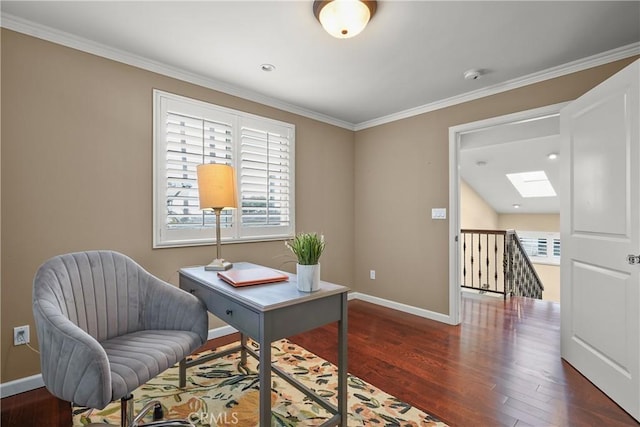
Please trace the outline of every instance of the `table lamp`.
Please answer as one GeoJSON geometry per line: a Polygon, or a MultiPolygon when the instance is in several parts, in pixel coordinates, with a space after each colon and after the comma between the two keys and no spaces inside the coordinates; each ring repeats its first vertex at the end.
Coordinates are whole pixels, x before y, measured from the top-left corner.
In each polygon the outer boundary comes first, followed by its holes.
{"type": "Polygon", "coordinates": [[[224,260],[221,256],[221,242],[220,219],[221,211],[226,208],[237,208],[236,189],[236,181],[234,168],[228,165],[222,164],[202,164],[197,166],[197,175],[199,198],[200,210],[213,209],[216,217],[216,235],[217,251],[216,258],[209,265],[205,266],[205,270],[218,271],[226,270],[232,267],[231,263],[224,260]]]}

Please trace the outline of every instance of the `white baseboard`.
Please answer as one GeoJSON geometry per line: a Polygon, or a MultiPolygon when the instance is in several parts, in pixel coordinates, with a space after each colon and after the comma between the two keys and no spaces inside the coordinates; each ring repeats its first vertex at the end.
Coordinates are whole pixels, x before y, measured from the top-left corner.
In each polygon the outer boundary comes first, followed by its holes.
{"type": "Polygon", "coordinates": [[[35,375],[3,383],[0,384],[0,398],[4,398],[28,391],[34,390],[38,388],[44,387],[44,383],[41,374],[37,374],[35,375]]]}
{"type": "Polygon", "coordinates": [[[237,332],[239,331],[231,326],[227,325],[225,326],[219,327],[214,329],[210,329],[208,333],[208,340],[210,340],[232,334],[237,332]]]}
{"type": "Polygon", "coordinates": [[[349,300],[356,299],[382,306],[404,312],[426,318],[443,323],[450,324],[450,325],[454,324],[450,316],[440,313],[393,301],[358,292],[351,292],[349,295],[349,300]]]}
{"type": "MultiPolygon", "coordinates": [[[[15,395],[21,393],[34,390],[45,386],[41,374],[37,374],[32,376],[22,378],[0,384],[0,398],[3,398],[15,395]]],[[[228,326],[219,327],[208,331],[208,338],[209,340],[217,338],[237,332],[235,328],[228,326]]]]}

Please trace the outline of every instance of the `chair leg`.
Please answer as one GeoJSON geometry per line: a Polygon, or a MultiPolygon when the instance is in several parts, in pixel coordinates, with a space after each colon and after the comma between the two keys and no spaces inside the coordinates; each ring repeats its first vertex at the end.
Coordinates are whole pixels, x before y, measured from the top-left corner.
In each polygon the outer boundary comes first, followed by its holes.
{"type": "Polygon", "coordinates": [[[139,427],[197,427],[192,423],[185,420],[166,420],[164,421],[158,421],[140,425],[139,427]]]}
{"type": "Polygon", "coordinates": [[[163,417],[161,404],[157,401],[150,401],[143,407],[138,415],[134,419],[134,402],[133,395],[129,394],[121,399],[121,427],[195,427],[194,424],[186,420],[157,420],[163,417]],[[150,412],[153,409],[153,421],[149,423],[141,423],[146,414],[150,412]]]}
{"type": "MultiPolygon", "coordinates": [[[[195,427],[192,423],[186,420],[161,420],[164,414],[162,412],[162,405],[156,400],[152,400],[146,404],[129,424],[123,425],[123,427],[195,427]],[[151,411],[153,411],[153,421],[149,423],[142,423],[143,418],[151,411]]],[[[133,414],[133,405],[131,408],[131,414],[133,414]]]]}
{"type": "Polygon", "coordinates": [[[142,421],[147,414],[153,409],[153,421],[157,421],[163,419],[163,413],[161,405],[159,401],[154,400],[147,403],[133,420],[133,422],[127,427],[136,427],[144,425],[142,421]]]}
{"type": "Polygon", "coordinates": [[[166,420],[162,421],[157,421],[145,424],[142,424],[138,427],[196,427],[194,424],[186,420],[166,420]]]}
{"type": "Polygon", "coordinates": [[[132,394],[128,394],[128,395],[121,398],[121,427],[128,427],[133,424],[134,406],[134,400],[132,394]]]}

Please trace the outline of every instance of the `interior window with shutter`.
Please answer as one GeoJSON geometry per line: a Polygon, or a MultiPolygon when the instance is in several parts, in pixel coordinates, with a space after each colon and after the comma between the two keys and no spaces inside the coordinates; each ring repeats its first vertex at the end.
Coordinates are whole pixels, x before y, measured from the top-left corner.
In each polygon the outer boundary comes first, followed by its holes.
{"type": "Polygon", "coordinates": [[[293,154],[295,129],[292,125],[155,90],[154,98],[154,247],[183,246],[215,243],[215,215],[211,211],[199,209],[196,166],[203,163],[222,163],[234,166],[237,176],[238,209],[224,209],[221,216],[221,241],[251,241],[291,238],[294,230],[293,192],[294,180],[293,154]]]}
{"type": "Polygon", "coordinates": [[[554,238],[553,241],[553,256],[559,258],[561,253],[560,239],[558,238],[554,238]]]}
{"type": "Polygon", "coordinates": [[[530,237],[520,236],[520,240],[525,251],[530,257],[546,257],[547,251],[547,239],[539,237],[530,237]]]}
{"type": "Polygon", "coordinates": [[[559,233],[555,232],[544,232],[524,231],[518,230],[517,233],[523,248],[532,262],[537,263],[559,265],[560,261],[560,240],[559,233]]]}

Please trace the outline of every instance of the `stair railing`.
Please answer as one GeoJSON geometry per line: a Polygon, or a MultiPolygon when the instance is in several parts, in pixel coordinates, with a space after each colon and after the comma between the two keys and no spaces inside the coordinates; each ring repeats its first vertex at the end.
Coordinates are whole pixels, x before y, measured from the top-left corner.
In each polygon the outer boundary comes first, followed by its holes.
{"type": "Polygon", "coordinates": [[[543,286],[529,258],[521,244],[516,232],[512,230],[497,230],[461,229],[462,271],[462,287],[476,290],[481,293],[492,293],[501,294],[506,299],[507,295],[520,296],[542,299],[543,286]]]}
{"type": "Polygon", "coordinates": [[[514,230],[507,230],[507,240],[509,245],[508,252],[508,258],[509,264],[507,269],[508,273],[508,290],[511,296],[523,296],[538,299],[542,299],[542,294],[544,287],[536,271],[517,234],[514,230]]]}

